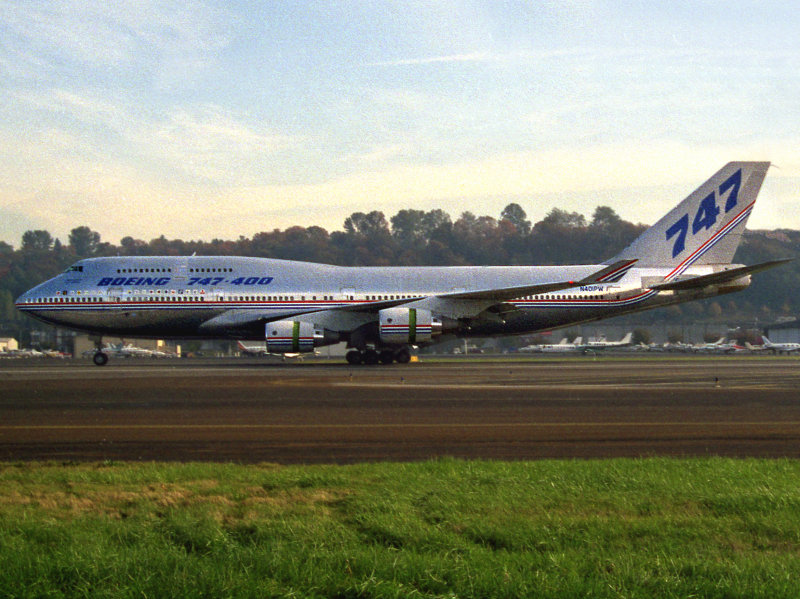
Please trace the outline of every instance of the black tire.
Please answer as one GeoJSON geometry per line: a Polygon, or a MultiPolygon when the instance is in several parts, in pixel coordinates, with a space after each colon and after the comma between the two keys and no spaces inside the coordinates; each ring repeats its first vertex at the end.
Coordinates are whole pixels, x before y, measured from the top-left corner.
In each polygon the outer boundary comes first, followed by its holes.
{"type": "Polygon", "coordinates": [[[400,364],[406,364],[410,362],[411,356],[410,351],[406,348],[400,350],[395,354],[394,359],[400,364]]]}
{"type": "Polygon", "coordinates": [[[357,350],[351,350],[347,352],[346,357],[347,362],[352,365],[360,365],[363,361],[363,357],[361,352],[357,350]]]}
{"type": "Polygon", "coordinates": [[[377,365],[379,362],[379,355],[377,351],[373,350],[366,350],[363,355],[363,363],[369,365],[377,365]]]}
{"type": "Polygon", "coordinates": [[[394,359],[394,352],[390,350],[382,350],[379,355],[379,362],[385,365],[388,365],[392,363],[394,359]]]}
{"type": "Polygon", "coordinates": [[[100,352],[94,353],[93,360],[94,364],[98,366],[103,366],[107,364],[109,358],[106,353],[100,352]]]}

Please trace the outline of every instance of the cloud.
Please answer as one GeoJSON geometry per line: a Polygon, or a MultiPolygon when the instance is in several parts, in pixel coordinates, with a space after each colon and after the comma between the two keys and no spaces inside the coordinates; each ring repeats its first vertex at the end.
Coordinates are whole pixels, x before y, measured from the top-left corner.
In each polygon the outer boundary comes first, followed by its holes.
{"type": "Polygon", "coordinates": [[[382,67],[391,66],[422,65],[441,63],[480,62],[491,61],[497,59],[493,55],[487,52],[473,52],[471,53],[429,57],[413,58],[379,62],[368,63],[364,66],[382,67]]]}
{"type": "MultiPolygon", "coordinates": [[[[83,156],[57,155],[56,168],[34,173],[35,185],[20,185],[0,176],[1,214],[25,214],[25,222],[0,222],[0,239],[16,242],[25,228],[43,228],[62,238],[74,227],[86,224],[112,241],[127,235],[147,239],[160,235],[192,239],[233,238],[275,228],[316,225],[338,230],[345,217],[356,211],[380,210],[389,216],[404,208],[441,208],[456,217],[464,210],[496,216],[511,201],[519,203],[533,220],[541,219],[553,206],[589,215],[599,204],[613,207],[624,219],[651,224],[729,160],[773,158],[783,169],[771,170],[751,222],[752,227],[776,226],[786,218],[777,212],[795,203],[799,168],[789,149],[798,145],[787,140],[774,146],[785,150],[771,155],[772,147],[761,145],[693,146],[666,140],[654,140],[645,145],[623,143],[508,153],[446,164],[402,165],[362,162],[359,170],[315,184],[248,184],[244,182],[170,180],[120,164],[88,160],[83,156]]],[[[69,145],[70,139],[64,138],[57,145],[69,145]]],[[[230,130],[222,127],[223,139],[230,130]]],[[[188,129],[196,126],[193,116],[188,129]]]]}
{"type": "Polygon", "coordinates": [[[174,83],[180,79],[190,80],[192,74],[214,62],[216,53],[230,42],[229,23],[232,19],[225,11],[195,0],[158,2],[154,0],[121,0],[111,3],[94,2],[90,0],[72,0],[58,3],[0,2],[0,23],[7,41],[0,48],[0,65],[16,64],[15,75],[40,78],[44,75],[51,76],[87,77],[92,73],[101,76],[107,76],[106,69],[132,71],[138,76],[147,75],[156,81],[174,83]],[[89,72],[80,73],[75,70],[76,65],[89,66],[89,72]],[[24,53],[14,48],[27,48],[24,53]]]}
{"type": "MultiPolygon", "coordinates": [[[[212,181],[223,185],[243,181],[247,184],[264,183],[273,174],[266,166],[277,152],[293,150],[305,143],[302,138],[273,131],[262,123],[253,121],[244,115],[212,103],[177,105],[163,110],[121,101],[111,102],[92,93],[53,89],[54,90],[14,92],[11,96],[22,112],[36,111],[37,116],[30,119],[25,137],[31,162],[28,170],[42,169],[42,177],[49,177],[47,162],[58,164],[67,159],[85,164],[93,162],[125,164],[127,168],[141,170],[144,175],[180,180],[189,184],[212,181]]],[[[9,139],[14,135],[13,126],[0,126],[0,131],[5,130],[9,139]]]]}

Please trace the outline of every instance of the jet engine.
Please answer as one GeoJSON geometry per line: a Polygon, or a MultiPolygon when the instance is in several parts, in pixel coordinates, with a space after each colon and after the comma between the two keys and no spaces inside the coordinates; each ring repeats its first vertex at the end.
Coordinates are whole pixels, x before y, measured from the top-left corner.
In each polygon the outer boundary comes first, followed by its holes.
{"type": "Polygon", "coordinates": [[[388,344],[413,344],[430,342],[433,336],[442,333],[442,324],[440,320],[434,317],[429,310],[422,309],[397,307],[379,310],[379,334],[381,342],[388,344]]]}
{"type": "Polygon", "coordinates": [[[325,341],[325,335],[324,330],[317,328],[311,323],[303,321],[284,320],[267,323],[265,329],[266,345],[268,353],[293,353],[312,352],[315,346],[323,345],[325,341]]]}

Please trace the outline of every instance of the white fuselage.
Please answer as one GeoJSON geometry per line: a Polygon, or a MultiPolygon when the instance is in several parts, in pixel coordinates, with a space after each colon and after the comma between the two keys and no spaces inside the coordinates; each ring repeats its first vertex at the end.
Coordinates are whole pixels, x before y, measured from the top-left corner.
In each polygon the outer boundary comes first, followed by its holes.
{"type": "MultiPolygon", "coordinates": [[[[19,309],[49,323],[103,335],[168,338],[217,337],[264,339],[264,322],[301,315],[330,330],[345,335],[360,323],[367,323],[375,317],[366,315],[374,304],[403,300],[404,305],[437,311],[437,296],[448,293],[530,285],[562,280],[580,280],[603,265],[470,267],[346,267],[271,259],[238,257],[112,257],[81,260],[62,274],[28,291],[15,302],[19,309]]],[[[658,281],[669,273],[669,269],[631,269],[619,282],[596,284],[549,293],[519,297],[503,304],[504,310],[466,316],[470,310],[457,311],[458,302],[447,302],[452,314],[443,314],[459,324],[453,333],[462,336],[517,334],[552,329],[577,323],[689,300],[734,290],[710,288],[688,292],[656,291],[643,287],[642,281],[658,281]]],[[[711,266],[693,267],[687,274],[702,275],[712,272],[711,266]]]]}

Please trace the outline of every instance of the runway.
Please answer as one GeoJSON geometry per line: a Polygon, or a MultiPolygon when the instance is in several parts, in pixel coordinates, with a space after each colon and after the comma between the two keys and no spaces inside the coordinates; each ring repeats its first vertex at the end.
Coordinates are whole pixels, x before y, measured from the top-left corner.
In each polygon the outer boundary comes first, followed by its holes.
{"type": "Polygon", "coordinates": [[[636,357],[528,359],[521,361],[468,360],[357,368],[333,362],[269,363],[259,360],[116,361],[101,369],[82,362],[5,362],[0,365],[0,460],[124,460],[343,463],[382,460],[417,460],[440,456],[494,459],[585,458],[667,455],[785,456],[800,457],[800,358],[749,357],[636,357]]]}

